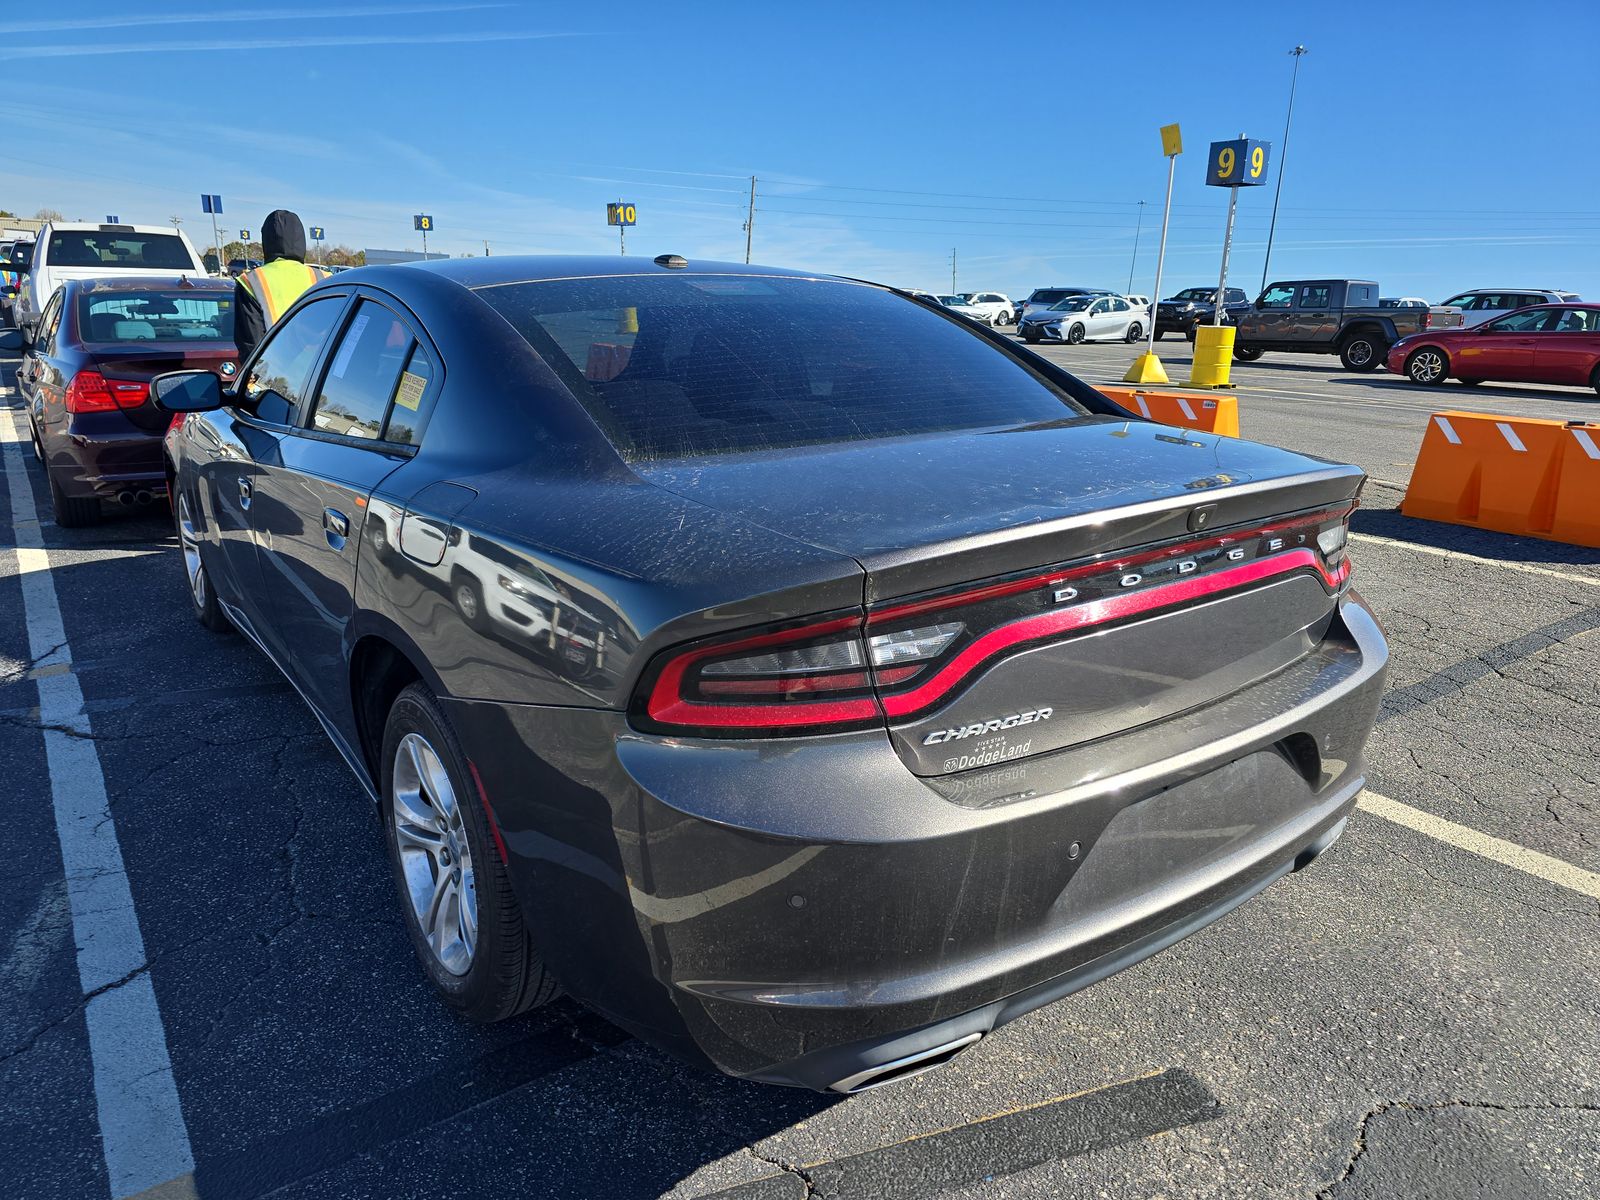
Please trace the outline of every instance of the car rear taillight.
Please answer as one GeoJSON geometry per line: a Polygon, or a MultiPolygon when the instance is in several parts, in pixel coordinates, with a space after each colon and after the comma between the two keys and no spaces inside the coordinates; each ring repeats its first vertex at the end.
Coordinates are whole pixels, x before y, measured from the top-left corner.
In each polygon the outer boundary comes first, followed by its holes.
{"type": "Polygon", "coordinates": [[[76,373],[68,384],[65,397],[65,409],[70,413],[92,413],[136,408],[148,401],[149,387],[145,382],[117,380],[108,380],[97,371],[86,369],[76,373]]]}
{"type": "Polygon", "coordinates": [[[795,626],[690,645],[665,654],[647,675],[633,714],[636,724],[661,731],[750,736],[829,732],[918,717],[942,705],[993,662],[1049,642],[1303,573],[1314,574],[1332,595],[1345,589],[1350,575],[1345,539],[1351,504],[1192,540],[1131,552],[883,606],[866,615],[842,615],[795,626]]]}

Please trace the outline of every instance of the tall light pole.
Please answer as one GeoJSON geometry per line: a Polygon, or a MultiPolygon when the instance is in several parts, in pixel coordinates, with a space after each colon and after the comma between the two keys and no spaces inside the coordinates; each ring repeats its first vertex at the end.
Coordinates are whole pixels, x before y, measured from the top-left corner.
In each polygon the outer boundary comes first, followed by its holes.
{"type": "Polygon", "coordinates": [[[953,247],[950,257],[951,271],[951,293],[955,294],[957,283],[957,248],[953,247]]]}
{"type": "Polygon", "coordinates": [[[1140,233],[1142,226],[1142,217],[1143,209],[1146,203],[1143,199],[1138,204],[1138,221],[1136,225],[1136,232],[1130,269],[1127,291],[1131,292],[1133,284],[1136,267],[1140,233]]]}
{"type": "Polygon", "coordinates": [[[746,234],[745,261],[747,265],[751,262],[753,231],[757,178],[752,174],[750,182],[749,205],[747,219],[743,229],[746,234]]]}
{"type": "Polygon", "coordinates": [[[1262,292],[1266,288],[1279,201],[1285,169],[1296,84],[1300,60],[1308,51],[1304,45],[1297,45],[1289,53],[1294,59],[1293,69],[1282,149],[1279,154],[1278,172],[1268,238],[1264,259],[1261,286],[1262,292]]]}

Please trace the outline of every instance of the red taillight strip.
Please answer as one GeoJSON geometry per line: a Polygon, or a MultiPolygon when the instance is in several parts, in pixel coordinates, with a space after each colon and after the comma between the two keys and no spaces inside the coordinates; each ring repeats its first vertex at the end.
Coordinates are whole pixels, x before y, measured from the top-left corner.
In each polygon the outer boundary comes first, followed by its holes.
{"type": "Polygon", "coordinates": [[[683,698],[682,685],[689,668],[702,660],[771,645],[792,643],[860,627],[861,617],[850,616],[769,634],[706,646],[670,658],[651,690],[646,710],[651,719],[666,724],[723,728],[755,726],[786,727],[876,719],[881,714],[874,697],[745,705],[704,704],[683,698]]]}
{"type": "Polygon", "coordinates": [[[874,625],[927,611],[958,607],[1028,591],[1057,581],[1061,582],[1170,557],[1175,557],[1262,537],[1306,526],[1321,524],[1350,513],[1354,505],[1344,504],[1289,521],[1274,521],[1261,525],[1163,546],[1125,557],[1107,556],[1094,562],[1012,581],[872,610],[868,624],[874,625]]]}
{"type": "Polygon", "coordinates": [[[1215,573],[1180,580],[1167,584],[1028,617],[994,629],[974,640],[935,674],[913,690],[883,696],[883,708],[890,718],[904,717],[936,703],[986,661],[1023,642],[1071,632],[1205,597],[1216,593],[1309,568],[1314,569],[1330,589],[1338,589],[1348,577],[1349,565],[1346,559],[1331,575],[1311,548],[1300,548],[1215,573]]]}

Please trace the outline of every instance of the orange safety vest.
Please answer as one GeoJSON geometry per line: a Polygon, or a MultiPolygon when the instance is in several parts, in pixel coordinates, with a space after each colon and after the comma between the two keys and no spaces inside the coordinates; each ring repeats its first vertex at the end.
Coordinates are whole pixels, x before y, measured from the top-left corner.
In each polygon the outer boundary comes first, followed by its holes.
{"type": "Polygon", "coordinates": [[[237,280],[260,304],[264,315],[266,328],[270,328],[293,303],[313,284],[326,277],[328,273],[318,268],[289,258],[281,258],[241,274],[237,280]]]}

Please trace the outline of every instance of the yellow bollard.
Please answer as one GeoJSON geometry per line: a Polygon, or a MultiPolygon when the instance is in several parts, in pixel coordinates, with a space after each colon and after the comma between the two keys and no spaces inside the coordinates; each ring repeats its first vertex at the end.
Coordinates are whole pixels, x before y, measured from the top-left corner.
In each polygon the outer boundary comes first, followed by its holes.
{"type": "Polygon", "coordinates": [[[1137,357],[1123,378],[1124,382],[1138,384],[1166,384],[1170,382],[1166,373],[1157,355],[1147,352],[1137,357]]]}
{"type": "Polygon", "coordinates": [[[1231,326],[1199,325],[1196,329],[1191,375],[1187,386],[1199,388],[1226,387],[1230,385],[1230,374],[1236,330],[1231,326]]]}

